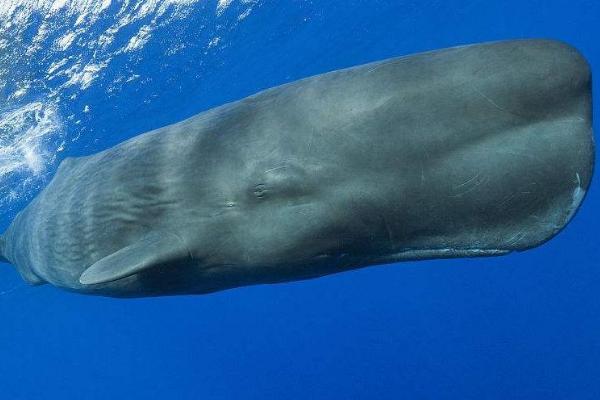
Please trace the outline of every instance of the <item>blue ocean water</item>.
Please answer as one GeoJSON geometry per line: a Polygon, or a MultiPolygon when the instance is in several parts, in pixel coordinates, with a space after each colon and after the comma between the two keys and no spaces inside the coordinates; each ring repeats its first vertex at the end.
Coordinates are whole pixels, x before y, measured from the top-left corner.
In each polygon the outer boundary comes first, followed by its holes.
{"type": "MultiPolygon", "coordinates": [[[[413,262],[365,269],[304,282],[243,288],[205,296],[121,300],[81,296],[49,287],[27,287],[9,265],[0,265],[0,399],[600,399],[600,250],[599,241],[600,199],[595,178],[584,204],[571,224],[551,242],[527,252],[496,258],[413,262]]],[[[600,74],[600,3],[595,0],[498,1],[478,0],[430,1],[378,0],[367,1],[251,0],[49,0],[0,0],[0,231],[4,231],[16,213],[47,183],[61,158],[94,153],[133,136],[264,89],[310,75],[390,57],[461,44],[512,38],[537,37],[561,39],[577,47],[588,59],[595,75],[600,74]]]]}

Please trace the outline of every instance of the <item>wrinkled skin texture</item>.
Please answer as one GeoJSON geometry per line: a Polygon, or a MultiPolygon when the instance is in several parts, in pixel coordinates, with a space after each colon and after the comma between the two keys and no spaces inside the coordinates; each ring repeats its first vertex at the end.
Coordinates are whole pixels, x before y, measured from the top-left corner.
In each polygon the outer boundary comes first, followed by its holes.
{"type": "Polygon", "coordinates": [[[30,283],[47,283],[84,293],[125,297],[204,293],[245,285],[304,279],[375,264],[430,258],[496,255],[534,247],[553,237],[570,220],[583,198],[591,178],[593,162],[590,73],[587,63],[575,49],[555,41],[527,40],[465,46],[393,59],[321,75],[275,88],[139,136],[93,156],[64,160],[52,182],[14,221],[0,243],[2,253],[30,283]]]}

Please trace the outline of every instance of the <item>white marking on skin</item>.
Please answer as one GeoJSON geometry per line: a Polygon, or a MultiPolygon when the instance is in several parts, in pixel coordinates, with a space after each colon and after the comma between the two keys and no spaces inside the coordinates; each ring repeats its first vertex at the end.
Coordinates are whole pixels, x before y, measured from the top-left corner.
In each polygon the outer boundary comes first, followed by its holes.
{"type": "Polygon", "coordinates": [[[520,231],[518,232],[506,240],[506,244],[507,246],[511,246],[516,244],[524,238],[526,234],[524,232],[520,231]]]}
{"type": "Polygon", "coordinates": [[[482,92],[477,88],[473,86],[472,89],[484,98],[485,100],[498,109],[502,111],[507,112],[512,114],[512,112],[502,107],[495,102],[489,97],[482,92]]]}
{"type": "Polygon", "coordinates": [[[585,195],[585,190],[582,189],[581,184],[581,179],[579,173],[576,173],[577,187],[573,190],[571,203],[570,210],[566,218],[565,223],[569,221],[573,216],[585,195]]]}
{"type": "Polygon", "coordinates": [[[464,182],[460,184],[453,187],[453,190],[462,189],[462,190],[449,194],[448,197],[460,197],[476,189],[476,188],[489,180],[489,176],[480,176],[482,175],[479,171],[476,175],[468,179],[464,182]]]}
{"type": "MultiPolygon", "coordinates": [[[[469,178],[462,183],[454,186],[454,189],[458,189],[472,182],[477,179],[481,175],[481,171],[478,171],[475,175],[470,178],[469,178]]],[[[478,181],[480,182],[476,183],[476,186],[482,182],[478,181]]]]}
{"type": "Polygon", "coordinates": [[[282,166],[278,166],[264,171],[264,173],[268,173],[273,171],[285,168],[287,168],[287,165],[280,165],[282,166]]]}

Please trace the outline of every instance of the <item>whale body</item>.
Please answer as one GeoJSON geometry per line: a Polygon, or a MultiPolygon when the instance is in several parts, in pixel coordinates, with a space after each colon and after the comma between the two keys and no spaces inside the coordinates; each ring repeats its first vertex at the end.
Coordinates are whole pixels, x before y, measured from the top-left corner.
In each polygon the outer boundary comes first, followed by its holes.
{"type": "Polygon", "coordinates": [[[571,46],[551,40],[515,40],[457,47],[392,59],[319,75],[274,88],[141,135],[94,155],[63,160],[50,184],[17,216],[0,240],[0,256],[15,266],[24,279],[33,284],[49,283],[62,288],[88,294],[128,297],[207,293],[246,285],[307,279],[366,266],[408,260],[499,255],[536,247],[556,235],[571,219],[583,199],[591,179],[594,158],[590,69],[584,58],[571,46]]]}

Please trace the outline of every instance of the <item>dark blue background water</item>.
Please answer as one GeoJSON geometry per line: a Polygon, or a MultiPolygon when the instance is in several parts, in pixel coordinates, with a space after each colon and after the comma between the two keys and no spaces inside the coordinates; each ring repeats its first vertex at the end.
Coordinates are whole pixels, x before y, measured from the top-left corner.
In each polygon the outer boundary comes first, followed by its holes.
{"type": "MultiPolygon", "coordinates": [[[[417,262],[371,268],[305,282],[244,288],[206,296],[125,300],[86,297],[47,287],[25,288],[8,265],[0,270],[0,290],[16,288],[0,297],[0,398],[11,399],[573,399],[600,399],[600,299],[599,234],[600,199],[595,178],[590,193],[574,221],[555,239],[535,250],[498,258],[417,262]]],[[[600,3],[594,0],[496,1],[297,1],[262,1],[243,22],[233,24],[245,4],[234,1],[222,17],[215,16],[216,1],[196,3],[187,17],[158,32],[134,58],[116,58],[88,88],[66,87],[62,92],[77,98],[57,103],[62,115],[76,114],[73,119],[63,118],[67,135],[81,134],[78,141],[70,142],[58,158],[98,151],[149,129],[174,122],[209,108],[300,77],[394,56],[460,44],[510,38],[538,37],[563,39],[579,48],[591,63],[594,74],[600,76],[600,3]],[[108,97],[105,87],[127,67],[142,77],[108,97]],[[205,43],[217,30],[225,36],[224,44],[204,51],[198,43],[205,43]],[[187,45],[181,53],[166,58],[163,48],[171,39],[187,45]],[[91,112],[80,111],[89,104],[91,112]]],[[[29,78],[42,77],[52,54],[33,62],[24,55],[11,61],[27,69],[29,78]]],[[[42,86],[27,93],[27,101],[45,95],[42,86]]],[[[1,222],[5,228],[13,214],[6,210],[1,222]]],[[[25,72],[13,70],[11,85],[25,72]]]]}

